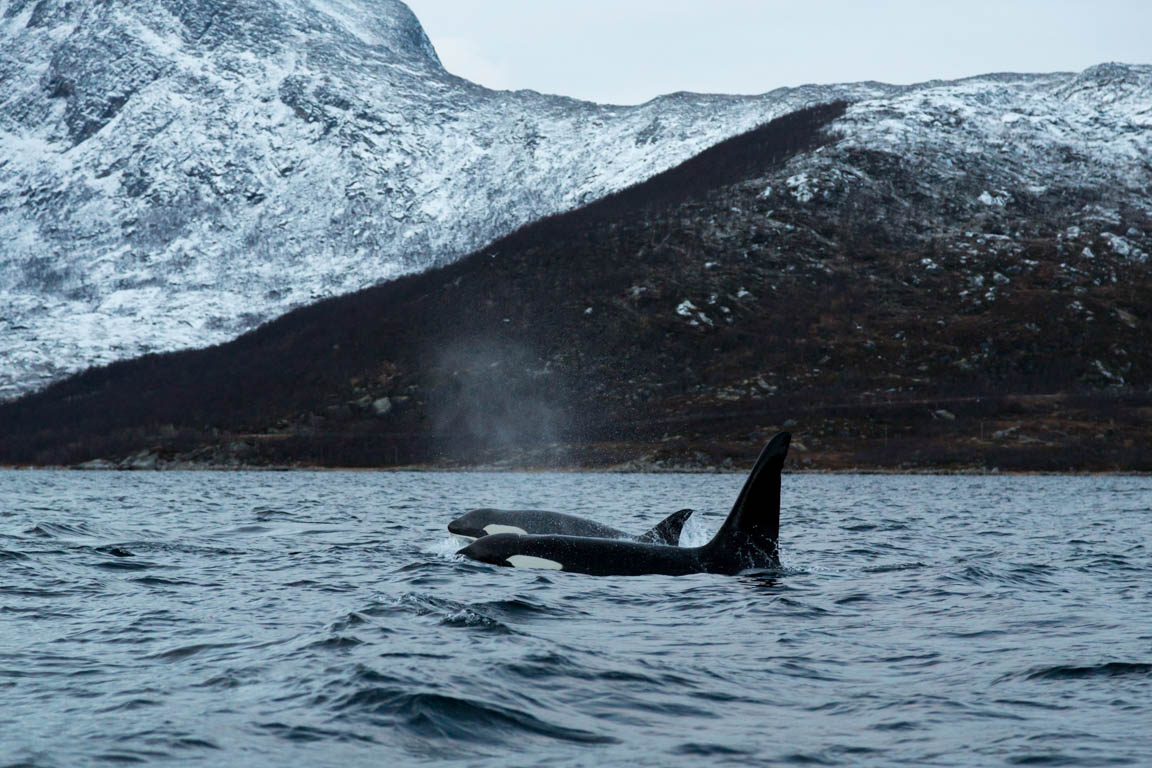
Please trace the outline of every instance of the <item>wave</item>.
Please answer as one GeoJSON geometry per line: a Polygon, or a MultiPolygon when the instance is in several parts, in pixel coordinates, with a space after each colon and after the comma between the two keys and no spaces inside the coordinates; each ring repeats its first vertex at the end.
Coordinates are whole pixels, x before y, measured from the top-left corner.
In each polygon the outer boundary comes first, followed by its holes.
{"type": "Polygon", "coordinates": [[[480,607],[430,595],[419,593],[406,593],[390,600],[369,605],[359,612],[369,616],[381,616],[393,614],[408,614],[420,617],[438,617],[440,625],[478,629],[503,634],[515,634],[513,629],[496,617],[488,614],[480,607]]]}
{"type": "Polygon", "coordinates": [[[368,714],[375,718],[384,718],[392,725],[398,725],[425,738],[487,743],[506,743],[526,734],[574,742],[592,744],[616,743],[616,739],[589,731],[548,722],[526,711],[492,702],[427,691],[415,692],[393,687],[365,687],[339,699],[334,707],[337,711],[368,714]]]}
{"type": "Polygon", "coordinates": [[[86,537],[95,536],[99,533],[90,526],[83,523],[72,524],[44,522],[39,522],[22,531],[26,535],[42,538],[57,538],[81,536],[86,537]]]}
{"type": "Polygon", "coordinates": [[[1152,677],[1152,663],[1134,662],[1109,662],[1098,665],[1086,666],[1059,665],[1037,668],[1025,674],[1025,679],[1032,680],[1067,680],[1124,677],[1152,677]]]}

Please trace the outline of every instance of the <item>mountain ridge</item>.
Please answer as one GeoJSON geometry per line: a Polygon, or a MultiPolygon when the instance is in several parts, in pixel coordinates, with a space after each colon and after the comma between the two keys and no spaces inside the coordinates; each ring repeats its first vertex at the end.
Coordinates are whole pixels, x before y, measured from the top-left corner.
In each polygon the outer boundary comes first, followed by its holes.
{"type": "Polygon", "coordinates": [[[223,341],[292,307],[452,260],[538,217],[570,209],[665,169],[722,139],[835,92],[866,92],[854,86],[780,90],[767,97],[673,96],[635,107],[610,107],[540,93],[490,91],[444,71],[414,15],[397,0],[382,5],[352,0],[178,0],[76,4],[58,0],[5,0],[0,6],[0,210],[0,327],[9,340],[0,363],[0,398],[21,393],[83,367],[141,354],[223,341]]]}
{"type": "MultiPolygon", "coordinates": [[[[896,86],[868,83],[778,89],[758,97],[672,94],[635,107],[612,107],[525,91],[493,92],[443,71],[412,13],[400,2],[272,0],[69,3],[60,0],[2,0],[0,15],[0,217],[0,398],[18,396],[84,367],[142,354],[219,343],[297,306],[451,261],[533,220],[585,204],[677,164],[717,141],[807,105],[848,98],[858,104],[839,127],[864,151],[919,155],[945,196],[958,192],[998,204],[1054,175],[1069,185],[1077,163],[1083,187],[1099,190],[1117,179],[1109,206],[1122,197],[1138,206],[1149,198],[1147,186],[1121,177],[1121,164],[1138,167],[1147,153],[1148,66],[1104,65],[1073,75],[998,75],[935,85],[896,86]],[[1039,148],[1014,168],[1007,150],[999,177],[981,157],[969,157],[964,173],[985,178],[994,189],[958,190],[936,160],[1005,145],[1006,139],[1039,148]],[[374,7],[385,11],[364,22],[357,19],[374,7]],[[1010,125],[999,118],[1022,109],[1010,125]]],[[[852,181],[823,166],[829,187],[852,181]]],[[[1147,254],[1152,246],[1140,239],[1122,246],[1147,254]]]]}
{"type": "Polygon", "coordinates": [[[1152,466],[1152,342],[1139,330],[1152,320],[1140,298],[1152,287],[1152,265],[1114,237],[1139,243],[1152,232],[1152,217],[1136,209],[1110,212],[1108,195],[1078,186],[1058,187],[1043,198],[983,202],[984,177],[949,182],[965,193],[956,201],[922,197],[927,168],[918,156],[863,151],[839,130],[860,106],[840,103],[802,110],[727,141],[652,179],[580,209],[537,221],[455,263],[297,310],[224,346],[139,359],[89,371],[0,408],[0,430],[10,436],[0,461],[111,466],[373,466],[504,462],[512,466],[606,466],[685,468],[732,465],[750,460],[766,435],[785,427],[797,433],[798,465],[819,468],[1004,470],[1151,470],[1152,466]]]}

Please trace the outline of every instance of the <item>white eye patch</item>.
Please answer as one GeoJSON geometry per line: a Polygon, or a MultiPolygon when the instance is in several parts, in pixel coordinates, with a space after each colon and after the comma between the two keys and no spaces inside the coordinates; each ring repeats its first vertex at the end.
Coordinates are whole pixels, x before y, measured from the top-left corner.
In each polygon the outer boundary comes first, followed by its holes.
{"type": "Polygon", "coordinates": [[[525,534],[527,533],[524,529],[514,526],[495,524],[489,524],[482,529],[489,535],[503,533],[525,534]]]}
{"type": "Polygon", "coordinates": [[[562,564],[556,561],[547,559],[524,555],[514,555],[507,558],[507,562],[514,567],[555,570],[562,570],[562,564]]]}

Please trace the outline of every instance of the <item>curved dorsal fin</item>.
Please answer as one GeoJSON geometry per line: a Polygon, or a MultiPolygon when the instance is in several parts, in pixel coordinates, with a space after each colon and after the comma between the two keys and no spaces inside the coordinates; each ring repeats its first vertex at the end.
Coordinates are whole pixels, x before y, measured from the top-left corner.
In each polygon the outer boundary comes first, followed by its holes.
{"type": "Polygon", "coordinates": [[[719,545],[739,535],[753,539],[772,552],[776,552],[779,535],[779,520],[781,481],[780,475],[791,438],[790,432],[782,432],[775,435],[762,451],[744,485],[728,517],[708,546],[719,545]]]}
{"type": "Polygon", "coordinates": [[[690,509],[682,509],[673,513],[645,533],[637,537],[637,541],[647,543],[665,544],[674,546],[678,544],[682,528],[694,510],[690,509]]]}

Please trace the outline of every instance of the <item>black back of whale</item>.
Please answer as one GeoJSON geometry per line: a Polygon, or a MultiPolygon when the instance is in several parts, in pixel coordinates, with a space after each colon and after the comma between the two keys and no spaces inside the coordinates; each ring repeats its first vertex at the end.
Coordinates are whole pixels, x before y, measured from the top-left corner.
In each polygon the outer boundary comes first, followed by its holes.
{"type": "Polygon", "coordinates": [[[593,575],[637,575],[650,574],[681,575],[703,572],[733,575],[749,568],[771,568],[779,566],[779,519],[781,472],[791,437],[790,433],[783,432],[776,435],[762,451],[726,520],[712,540],[700,547],[684,548],[621,540],[554,535],[498,534],[480,538],[459,553],[484,562],[500,565],[514,565],[518,562],[593,575]]]}
{"type": "Polygon", "coordinates": [[[453,534],[477,539],[490,535],[484,527],[494,525],[517,528],[528,534],[547,534],[614,539],[624,539],[642,542],[677,545],[683,526],[694,510],[684,508],[672,514],[638,537],[600,523],[572,515],[544,510],[504,510],[484,508],[469,511],[448,524],[448,530],[453,534]]]}

